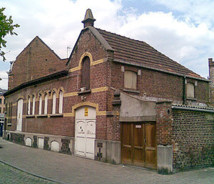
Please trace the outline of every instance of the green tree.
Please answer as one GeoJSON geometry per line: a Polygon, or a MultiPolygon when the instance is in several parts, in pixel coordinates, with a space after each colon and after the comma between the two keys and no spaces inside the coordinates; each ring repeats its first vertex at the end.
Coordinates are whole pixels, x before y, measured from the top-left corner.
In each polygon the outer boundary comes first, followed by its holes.
{"type": "Polygon", "coordinates": [[[6,42],[5,37],[7,35],[16,35],[18,34],[14,32],[15,27],[16,28],[20,26],[17,24],[13,24],[12,16],[7,17],[4,13],[5,8],[0,8],[0,56],[3,57],[3,61],[7,60],[6,59],[5,56],[5,52],[3,51],[2,50],[3,47],[6,47],[7,40],[6,42]]]}

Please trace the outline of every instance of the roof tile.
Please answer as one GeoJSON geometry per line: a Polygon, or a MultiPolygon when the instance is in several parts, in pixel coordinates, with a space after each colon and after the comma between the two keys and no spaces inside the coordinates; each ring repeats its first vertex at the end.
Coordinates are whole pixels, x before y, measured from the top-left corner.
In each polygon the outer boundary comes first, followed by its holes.
{"type": "Polygon", "coordinates": [[[168,71],[178,74],[197,78],[204,79],[204,78],[185,67],[161,53],[146,43],[145,42],[132,39],[113,33],[100,29],[96,28],[97,30],[114,50],[114,58],[119,60],[123,60],[127,62],[133,62],[143,64],[143,66],[147,67],[151,67],[157,69],[168,71]]]}

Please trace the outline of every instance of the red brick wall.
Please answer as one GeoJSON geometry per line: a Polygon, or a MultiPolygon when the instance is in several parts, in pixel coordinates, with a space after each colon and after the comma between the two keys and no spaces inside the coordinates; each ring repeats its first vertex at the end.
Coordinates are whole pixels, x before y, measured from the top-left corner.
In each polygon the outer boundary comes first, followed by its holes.
{"type": "MultiPolygon", "coordinates": [[[[70,72],[68,76],[50,81],[25,88],[9,96],[9,101],[16,103],[17,99],[21,96],[23,96],[26,103],[24,105],[23,115],[27,115],[27,101],[28,95],[36,94],[37,101],[35,107],[36,107],[35,114],[37,118],[23,118],[23,131],[27,132],[48,134],[70,136],[74,136],[75,117],[48,117],[42,118],[37,116],[39,107],[38,96],[40,92],[44,94],[45,91],[51,91],[54,89],[60,89],[62,86],[64,90],[64,94],[69,93],[75,92],[79,92],[80,88],[81,76],[81,70],[76,71],[71,73],[70,72]]],[[[86,52],[90,52],[92,55],[94,61],[101,59],[107,58],[107,54],[101,45],[88,30],[82,34],[78,44],[78,49],[76,49],[69,65],[69,68],[73,68],[79,66],[79,62],[82,55],[86,52]]],[[[99,105],[99,111],[107,111],[107,97],[109,93],[108,91],[103,91],[99,92],[78,95],[76,96],[64,97],[63,106],[63,113],[71,113],[73,109],[72,108],[73,106],[82,102],[81,97],[82,96],[86,97],[85,102],[90,102],[99,105]]],[[[107,82],[109,82],[107,79],[107,75],[109,75],[109,62],[104,62],[99,64],[91,66],[90,77],[91,84],[90,85],[91,89],[97,88],[104,87],[108,86],[107,82]]],[[[107,139],[107,117],[104,115],[98,115],[96,122],[96,139],[107,139]]],[[[48,99],[48,113],[51,114],[52,112],[52,99],[48,99]]],[[[12,130],[16,130],[16,119],[13,119],[12,130]]],[[[43,113],[44,111],[44,97],[43,99],[43,113]]],[[[14,112],[12,116],[17,116],[14,112]]],[[[13,109],[17,109],[16,105],[13,109]]],[[[32,105],[31,110],[32,112],[32,105]]],[[[58,107],[58,101],[57,104],[58,107]]]]}
{"type": "Polygon", "coordinates": [[[37,36],[20,54],[16,59],[16,60],[13,65],[12,71],[9,76],[9,87],[7,88],[11,89],[23,83],[55,72],[64,69],[66,60],[62,60],[48,48],[48,46],[43,43],[37,36]]]}
{"type": "Polygon", "coordinates": [[[171,102],[167,102],[168,101],[164,102],[158,102],[156,105],[157,118],[156,119],[156,129],[157,145],[171,145],[172,143],[172,121],[173,121],[172,117],[171,102]]]}
{"type": "Polygon", "coordinates": [[[88,30],[87,30],[83,32],[75,48],[73,54],[69,63],[69,68],[73,68],[78,66],[79,64],[80,59],[82,55],[86,52],[88,52],[92,54],[93,60],[94,61],[105,58],[107,58],[107,53],[104,49],[100,42],[96,39],[95,38],[92,33],[88,30]]]}
{"type": "MultiPolygon", "coordinates": [[[[124,72],[121,71],[121,66],[124,66],[125,71],[126,70],[130,70],[136,72],[141,69],[141,75],[138,75],[137,87],[139,92],[140,92],[139,95],[144,96],[158,98],[162,98],[175,101],[179,101],[182,102],[183,100],[183,77],[178,76],[152,70],[144,69],[131,66],[121,65],[123,64],[112,63],[112,87],[122,89],[124,89],[124,72]]],[[[196,99],[198,103],[199,102],[205,103],[209,101],[209,83],[204,81],[197,81],[197,85],[195,88],[196,99]]],[[[188,80],[195,81],[197,80],[189,79],[188,80]]],[[[137,94],[136,92],[135,95],[137,94]]]]}

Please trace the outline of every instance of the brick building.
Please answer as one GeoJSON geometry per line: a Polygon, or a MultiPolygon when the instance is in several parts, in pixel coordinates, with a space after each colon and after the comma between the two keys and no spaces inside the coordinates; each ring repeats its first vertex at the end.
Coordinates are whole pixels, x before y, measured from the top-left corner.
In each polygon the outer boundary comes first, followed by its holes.
{"type": "Polygon", "coordinates": [[[6,90],[0,88],[0,138],[3,134],[3,130],[5,117],[4,113],[5,111],[5,103],[4,96],[3,95],[5,91],[6,93],[6,90]]]}
{"type": "Polygon", "coordinates": [[[94,18],[89,8],[83,21],[84,27],[81,31],[70,56],[68,59],[61,59],[38,37],[34,38],[31,43],[18,55],[9,76],[9,91],[5,93],[7,108],[7,117],[5,138],[24,145],[49,150],[76,155],[88,158],[115,163],[129,164],[158,169],[159,172],[173,172],[180,169],[195,167],[209,166],[213,164],[214,146],[214,109],[209,106],[209,81],[162,54],[143,41],[138,41],[103,30],[94,27],[94,18]]]}

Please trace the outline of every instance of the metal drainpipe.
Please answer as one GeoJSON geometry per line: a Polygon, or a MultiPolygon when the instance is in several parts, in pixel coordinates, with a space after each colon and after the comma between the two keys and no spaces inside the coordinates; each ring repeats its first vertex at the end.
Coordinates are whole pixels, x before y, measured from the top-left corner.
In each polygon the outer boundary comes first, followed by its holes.
{"type": "Polygon", "coordinates": [[[186,76],[184,76],[183,79],[183,103],[185,106],[186,102],[186,86],[185,82],[186,80],[186,76]]]}

